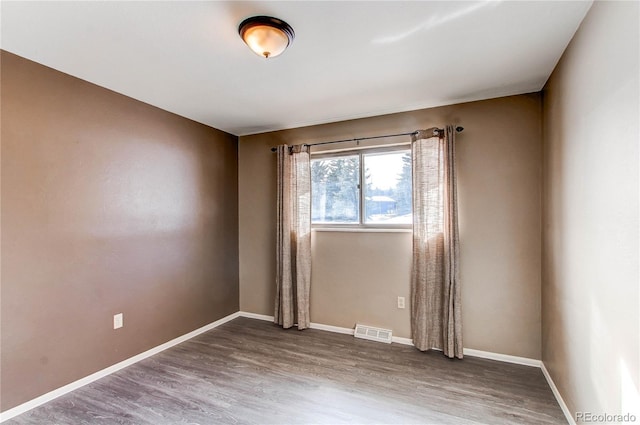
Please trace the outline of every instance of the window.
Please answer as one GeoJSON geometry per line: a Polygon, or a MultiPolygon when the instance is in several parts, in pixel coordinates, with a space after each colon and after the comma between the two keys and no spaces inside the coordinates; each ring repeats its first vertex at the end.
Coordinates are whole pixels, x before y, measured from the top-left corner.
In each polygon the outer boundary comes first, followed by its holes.
{"type": "Polygon", "coordinates": [[[312,198],[312,223],[358,224],[360,220],[359,196],[360,178],[360,155],[345,155],[311,160],[312,198]]]}
{"type": "Polygon", "coordinates": [[[318,225],[341,225],[379,227],[408,227],[412,222],[411,185],[411,155],[408,149],[387,150],[372,151],[314,156],[311,161],[312,197],[312,223],[318,225]]]}

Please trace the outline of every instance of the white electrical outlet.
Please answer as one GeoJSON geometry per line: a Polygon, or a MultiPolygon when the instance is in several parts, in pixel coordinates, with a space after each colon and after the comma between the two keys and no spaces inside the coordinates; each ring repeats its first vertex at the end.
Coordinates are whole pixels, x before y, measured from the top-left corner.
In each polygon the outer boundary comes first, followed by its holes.
{"type": "Polygon", "coordinates": [[[117,329],[123,327],[123,313],[119,313],[119,314],[114,315],[113,320],[113,325],[114,329],[117,329]]]}
{"type": "Polygon", "coordinates": [[[405,307],[405,299],[406,298],[398,296],[400,297],[397,297],[397,307],[400,309],[404,309],[405,307]]]}

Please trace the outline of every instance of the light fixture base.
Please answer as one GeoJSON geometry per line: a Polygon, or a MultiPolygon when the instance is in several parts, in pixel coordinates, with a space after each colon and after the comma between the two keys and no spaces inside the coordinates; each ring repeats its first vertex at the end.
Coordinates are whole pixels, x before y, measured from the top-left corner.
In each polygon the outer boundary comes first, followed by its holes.
{"type": "Polygon", "coordinates": [[[279,55],[293,42],[295,35],[292,27],[288,24],[280,19],[268,16],[255,16],[246,19],[240,23],[238,30],[239,34],[245,43],[257,54],[266,58],[272,58],[279,55]]]}

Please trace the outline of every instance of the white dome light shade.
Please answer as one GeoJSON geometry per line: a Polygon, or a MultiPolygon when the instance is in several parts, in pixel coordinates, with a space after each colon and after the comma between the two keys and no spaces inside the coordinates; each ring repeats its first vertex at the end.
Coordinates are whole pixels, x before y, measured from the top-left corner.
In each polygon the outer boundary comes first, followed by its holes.
{"type": "Polygon", "coordinates": [[[272,58],[277,56],[284,52],[284,51],[294,39],[294,33],[292,28],[285,22],[276,18],[264,16],[255,16],[247,19],[241,23],[238,30],[240,35],[246,44],[257,54],[266,58],[272,58]]]}

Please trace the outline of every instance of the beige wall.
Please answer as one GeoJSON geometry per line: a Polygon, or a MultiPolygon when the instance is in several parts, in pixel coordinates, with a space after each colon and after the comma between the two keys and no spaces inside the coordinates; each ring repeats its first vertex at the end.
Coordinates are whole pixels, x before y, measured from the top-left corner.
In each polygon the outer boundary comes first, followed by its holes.
{"type": "Polygon", "coordinates": [[[638,247],[639,231],[638,145],[639,141],[639,4],[635,2],[595,2],[544,89],[544,157],[543,238],[542,357],[545,365],[572,413],[580,411],[616,414],[633,410],[639,415],[640,356],[638,247]]]}
{"type": "MultiPolygon", "coordinates": [[[[403,132],[451,123],[462,125],[466,130],[458,136],[457,149],[460,217],[464,347],[540,359],[540,260],[541,100],[537,93],[336,123],[241,137],[239,145],[240,307],[244,311],[273,316],[275,266],[275,158],[269,147],[282,143],[290,144],[403,132]]],[[[391,328],[397,336],[410,337],[409,310],[397,310],[396,296],[409,296],[411,233],[368,233],[314,232],[311,300],[311,318],[313,322],[352,328],[357,322],[391,328]]]]}
{"type": "Polygon", "coordinates": [[[2,285],[1,290],[1,410],[5,410],[165,342],[238,310],[237,215],[237,137],[177,116],[2,51],[1,70],[2,285]],[[124,328],[112,329],[113,314],[124,312],[124,328]]]}

